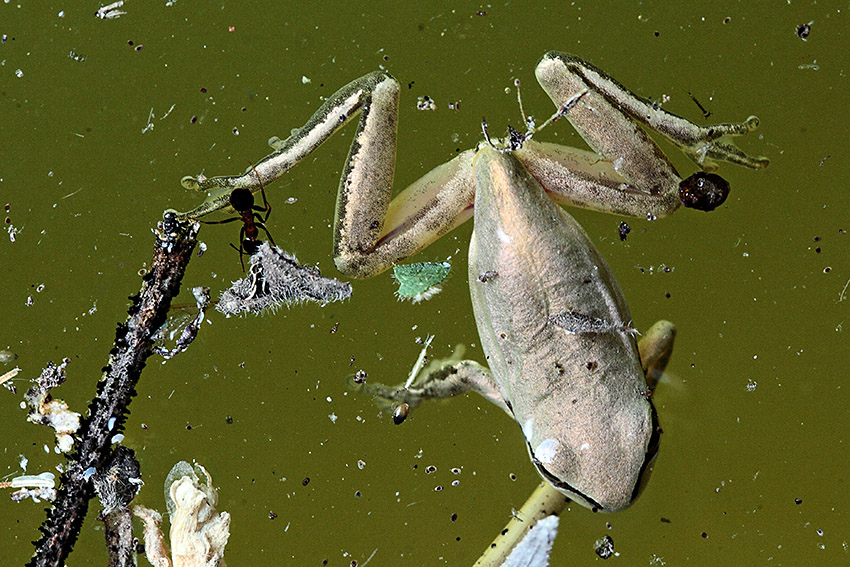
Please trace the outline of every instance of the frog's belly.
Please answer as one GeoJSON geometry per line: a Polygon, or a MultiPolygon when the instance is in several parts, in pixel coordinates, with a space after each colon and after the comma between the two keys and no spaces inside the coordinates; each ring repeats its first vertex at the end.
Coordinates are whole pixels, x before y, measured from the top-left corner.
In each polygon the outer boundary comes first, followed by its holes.
{"type": "Polygon", "coordinates": [[[520,168],[499,176],[511,161],[499,157],[493,175],[477,182],[475,226],[470,248],[469,276],[472,301],[482,345],[496,385],[524,432],[533,458],[538,448],[545,448],[548,456],[554,447],[558,455],[552,459],[578,491],[611,503],[616,508],[627,506],[642,470],[652,431],[652,409],[644,394],[646,387],[633,335],[626,330],[631,323],[628,308],[612,272],[576,221],[547,197],[543,189],[520,168]],[[598,332],[567,332],[552,321],[553,316],[568,312],[585,321],[599,320],[609,327],[598,332]]]}

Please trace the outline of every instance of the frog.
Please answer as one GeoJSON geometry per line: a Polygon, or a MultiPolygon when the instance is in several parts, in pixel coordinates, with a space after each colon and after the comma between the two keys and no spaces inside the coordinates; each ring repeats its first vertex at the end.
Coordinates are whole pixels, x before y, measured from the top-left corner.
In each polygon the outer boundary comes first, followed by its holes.
{"type": "Polygon", "coordinates": [[[684,206],[706,211],[719,207],[729,192],[728,182],[715,173],[719,160],[754,169],[768,167],[768,158],[749,156],[731,138],[752,132],[760,122],[754,115],[741,122],[701,126],[635,94],[599,68],[577,56],[551,50],[538,61],[534,75],[557,109],[539,128],[523,111],[524,134],[511,129],[504,138],[492,138],[482,122],[483,141],[435,168],[392,198],[400,84],[383,69],[354,80],[329,97],[303,126],[284,139],[275,136],[268,141],[274,151],[237,176],[184,176],[183,187],[206,192],[205,202],[177,218],[196,219],[227,207],[230,194],[238,188],[257,192],[281,177],[359,113],[359,120],[342,173],[337,194],[333,234],[333,258],[338,271],[353,278],[369,278],[414,255],[472,217],[468,275],[473,311],[487,366],[471,360],[447,361],[405,388],[368,383],[368,392],[414,408],[420,401],[474,391],[494,403],[519,425],[534,469],[556,491],[597,512],[615,512],[630,507],[645,486],[658,452],[661,430],[650,393],[671,356],[676,330],[672,322],[658,321],[637,341],[629,309],[615,276],[589,236],[562,205],[651,220],[662,218],[684,206]],[[534,135],[565,117],[591,149],[587,150],[538,141],[534,135]],[[644,128],[657,132],[683,151],[701,169],[684,180],[644,128]]]}

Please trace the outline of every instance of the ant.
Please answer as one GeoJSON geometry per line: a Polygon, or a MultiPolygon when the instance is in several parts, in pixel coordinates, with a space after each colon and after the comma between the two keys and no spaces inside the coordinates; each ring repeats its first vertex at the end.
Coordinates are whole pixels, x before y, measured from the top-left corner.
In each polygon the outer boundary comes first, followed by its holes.
{"type": "Polygon", "coordinates": [[[261,242],[258,238],[260,228],[265,232],[271,244],[275,245],[273,238],[265,226],[271,212],[271,206],[266,198],[263,185],[259,174],[253,165],[250,166],[257,178],[263,199],[264,206],[255,205],[254,195],[249,189],[237,188],[232,191],[229,198],[230,205],[240,216],[217,221],[203,221],[207,224],[224,224],[236,221],[242,221],[243,225],[240,231],[239,248],[232,243],[229,245],[239,252],[243,271],[245,271],[243,255],[251,256],[257,251],[261,242]]]}

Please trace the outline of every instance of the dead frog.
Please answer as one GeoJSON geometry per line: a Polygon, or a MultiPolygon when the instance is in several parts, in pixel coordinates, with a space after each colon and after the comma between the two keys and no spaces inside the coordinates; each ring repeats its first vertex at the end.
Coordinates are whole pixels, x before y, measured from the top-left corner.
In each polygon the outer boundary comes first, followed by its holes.
{"type": "Polygon", "coordinates": [[[638,123],[664,135],[705,170],[713,170],[718,159],[757,169],[768,166],[767,158],[747,156],[730,139],[751,132],[759,122],[754,116],[741,123],[698,126],[632,93],[604,72],[574,55],[550,51],[537,63],[536,78],[558,108],[549,122],[565,116],[594,151],[589,151],[532,140],[537,130],[529,119],[524,135],[512,130],[506,139],[490,139],[485,129],[485,141],[429,172],[390,201],[395,159],[399,83],[384,71],[375,72],[351,82],[329,98],[305,125],[284,140],[270,139],[274,152],[237,177],[184,177],[183,186],[208,192],[208,200],[180,217],[196,218],[226,207],[233,189],[261,190],[310,153],[359,112],[361,116],[339,186],[335,217],[333,255],[338,270],[352,277],[370,277],[411,256],[474,215],[474,231],[469,251],[469,282],[477,325],[489,370],[471,360],[451,363],[405,390],[368,384],[372,392],[412,405],[421,400],[475,390],[505,410],[522,427],[531,459],[541,476],[562,493],[595,510],[613,512],[629,506],[641,491],[657,452],[660,428],[648,391],[669,358],[676,329],[668,322],[659,322],[643,337],[639,353],[629,311],[614,275],[582,228],[559,204],[652,219],[668,215],[683,204],[708,211],[724,201],[729,185],[714,173],[699,172],[684,180],[638,123]]]}

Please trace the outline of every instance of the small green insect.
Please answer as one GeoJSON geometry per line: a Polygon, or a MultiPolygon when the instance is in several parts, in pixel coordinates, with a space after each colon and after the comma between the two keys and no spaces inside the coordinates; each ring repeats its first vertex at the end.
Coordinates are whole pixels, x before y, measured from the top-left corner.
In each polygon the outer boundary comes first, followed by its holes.
{"type": "Polygon", "coordinates": [[[399,288],[396,293],[399,300],[410,300],[414,303],[429,299],[442,290],[441,284],[449,274],[451,267],[450,262],[424,262],[426,263],[402,264],[393,265],[393,277],[399,282],[399,288]]]}

